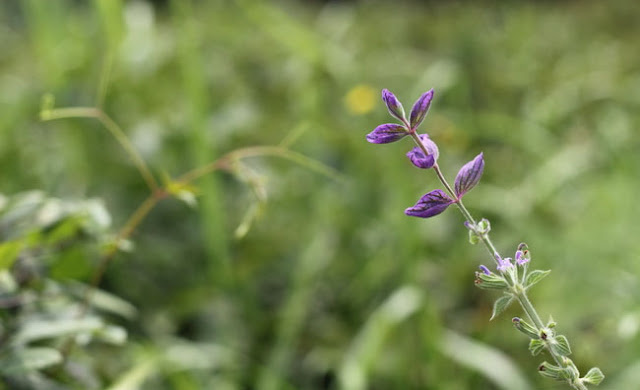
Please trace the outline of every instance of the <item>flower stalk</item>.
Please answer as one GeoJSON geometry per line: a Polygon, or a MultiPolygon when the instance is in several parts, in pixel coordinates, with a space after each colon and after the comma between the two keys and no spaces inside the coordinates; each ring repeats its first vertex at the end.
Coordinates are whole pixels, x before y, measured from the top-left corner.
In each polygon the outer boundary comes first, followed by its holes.
{"type": "Polygon", "coordinates": [[[413,105],[409,121],[405,116],[401,102],[389,91],[385,88],[382,92],[382,98],[392,116],[399,120],[402,124],[384,124],[377,127],[367,135],[367,141],[377,144],[396,142],[409,135],[416,145],[407,155],[413,165],[422,169],[433,169],[445,190],[436,189],[422,196],[415,205],[405,210],[406,215],[424,218],[429,218],[444,212],[449,205],[455,204],[465,219],[465,225],[469,230],[469,237],[472,244],[482,242],[496,264],[497,273],[491,272],[488,267],[481,265],[480,271],[476,273],[476,285],[481,288],[502,291],[503,295],[495,301],[491,319],[496,317],[514,302],[518,302],[532,324],[516,317],[512,320],[515,328],[530,338],[529,349],[534,356],[545,350],[552,358],[554,363],[543,362],[538,368],[539,373],[543,376],[564,382],[576,390],[587,390],[587,384],[599,384],[605,377],[599,368],[595,367],[589,370],[582,378],[578,369],[568,355],[572,354],[567,337],[555,333],[555,322],[551,321],[545,325],[527,294],[527,290],[544,278],[550,271],[534,270],[528,273],[528,268],[531,257],[527,245],[523,243],[518,246],[513,262],[511,258],[503,258],[489,237],[490,225],[486,219],[476,221],[463,203],[462,197],[478,183],[484,170],[484,160],[482,152],[462,167],[456,177],[453,188],[441,171],[437,161],[439,153],[437,145],[425,134],[418,134],[417,129],[425,117],[433,99],[433,90],[424,93],[413,105]]]}

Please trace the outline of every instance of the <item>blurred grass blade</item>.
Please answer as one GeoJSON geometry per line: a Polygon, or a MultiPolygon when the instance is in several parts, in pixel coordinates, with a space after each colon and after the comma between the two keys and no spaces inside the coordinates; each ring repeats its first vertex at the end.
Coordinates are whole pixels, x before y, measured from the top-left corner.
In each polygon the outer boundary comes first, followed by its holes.
{"type": "Polygon", "coordinates": [[[63,358],[60,352],[54,348],[39,347],[33,348],[18,349],[10,352],[0,359],[0,372],[6,375],[26,374],[31,371],[43,369],[62,362],[63,358]]]}
{"type": "Polygon", "coordinates": [[[282,389],[284,385],[281,378],[286,377],[286,369],[291,366],[295,348],[297,344],[296,340],[309,309],[313,294],[316,280],[319,272],[324,269],[333,257],[333,252],[329,249],[334,247],[327,232],[317,233],[315,239],[310,243],[293,271],[293,281],[291,290],[280,314],[276,341],[270,352],[266,362],[266,366],[262,369],[258,377],[258,389],[265,390],[275,390],[282,389]]]}
{"type": "Polygon", "coordinates": [[[136,307],[121,298],[103,290],[92,288],[90,292],[88,291],[89,287],[78,282],[70,281],[67,287],[73,295],[79,298],[84,298],[88,292],[91,294],[91,306],[99,310],[118,315],[126,319],[131,320],[135,319],[137,315],[137,311],[136,307]]]}
{"type": "Polygon", "coordinates": [[[352,390],[363,390],[369,388],[367,377],[371,365],[381,352],[380,350],[387,334],[393,329],[421,308],[423,301],[421,290],[413,286],[405,285],[394,291],[371,315],[349,347],[346,353],[338,373],[338,380],[340,388],[352,390]]]}
{"type": "Polygon", "coordinates": [[[131,369],[127,371],[111,386],[105,390],[137,390],[142,388],[142,384],[152,375],[157,371],[158,361],[156,357],[145,356],[138,361],[131,369]]]}
{"type": "Polygon", "coordinates": [[[53,321],[49,320],[33,320],[25,324],[15,335],[11,341],[15,345],[26,344],[33,341],[53,338],[80,333],[97,331],[104,326],[103,322],[97,318],[93,317],[85,317],[87,318],[58,320],[53,321]]]}
{"type": "Polygon", "coordinates": [[[532,388],[526,378],[519,370],[515,364],[504,354],[500,351],[492,347],[469,338],[448,329],[443,335],[443,339],[441,345],[441,351],[451,359],[464,366],[480,373],[490,380],[499,388],[505,390],[531,390],[532,388]]]}

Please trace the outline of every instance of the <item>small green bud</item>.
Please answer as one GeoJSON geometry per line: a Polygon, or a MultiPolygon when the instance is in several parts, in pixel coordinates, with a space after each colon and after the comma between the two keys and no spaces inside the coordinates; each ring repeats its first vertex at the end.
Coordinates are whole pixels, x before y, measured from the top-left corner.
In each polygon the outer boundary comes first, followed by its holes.
{"type": "Polygon", "coordinates": [[[561,367],[553,365],[545,361],[538,367],[538,371],[542,376],[553,379],[561,381],[569,380],[571,381],[575,379],[573,374],[573,370],[567,367],[561,367]]]}
{"type": "Polygon", "coordinates": [[[518,317],[513,317],[512,321],[516,329],[518,330],[532,339],[540,339],[539,331],[535,327],[518,317]]]}
{"type": "Polygon", "coordinates": [[[489,220],[488,220],[484,218],[483,219],[479,221],[477,225],[477,229],[478,233],[484,235],[488,234],[491,230],[491,226],[489,220]]]}
{"type": "Polygon", "coordinates": [[[475,285],[480,288],[484,289],[499,290],[506,290],[509,286],[508,284],[502,275],[494,274],[495,273],[488,274],[481,272],[476,272],[475,285]]]}
{"type": "Polygon", "coordinates": [[[598,385],[603,381],[605,377],[601,370],[597,367],[594,367],[589,370],[585,376],[581,379],[583,383],[598,385]]]}

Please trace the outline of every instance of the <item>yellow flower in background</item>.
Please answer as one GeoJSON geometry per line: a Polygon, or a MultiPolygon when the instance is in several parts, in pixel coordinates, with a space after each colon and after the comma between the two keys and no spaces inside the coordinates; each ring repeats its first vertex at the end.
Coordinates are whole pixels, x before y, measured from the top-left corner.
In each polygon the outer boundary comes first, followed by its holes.
{"type": "Polygon", "coordinates": [[[377,95],[376,91],[371,86],[362,84],[361,85],[357,85],[349,90],[344,99],[344,104],[349,112],[356,115],[362,115],[368,113],[373,110],[377,95]]]}

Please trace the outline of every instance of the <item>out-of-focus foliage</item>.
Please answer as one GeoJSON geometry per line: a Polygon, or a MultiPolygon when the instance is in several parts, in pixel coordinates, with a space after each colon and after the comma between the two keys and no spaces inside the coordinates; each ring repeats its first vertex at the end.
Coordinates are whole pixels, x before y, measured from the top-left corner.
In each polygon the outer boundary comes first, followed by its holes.
{"type": "Polygon", "coordinates": [[[638,244],[640,149],[640,5],[633,1],[515,2],[433,2],[371,1],[336,3],[242,0],[168,1],[155,6],[143,1],[98,0],[85,2],[27,0],[0,4],[0,164],[2,171],[0,274],[0,373],[4,388],[117,389],[536,389],[554,386],[534,372],[539,362],[527,352],[527,340],[512,328],[508,315],[523,315],[514,307],[489,324],[493,294],[473,287],[473,273],[481,263],[491,264],[481,247],[468,245],[461,217],[452,209],[429,221],[405,217],[403,210],[436,184],[436,178],[414,168],[404,156],[411,141],[379,146],[366,143],[364,135],[389,118],[378,92],[387,87],[405,102],[434,87],[435,96],[423,126],[440,148],[440,165],[450,180],[464,163],[482,151],[486,162],[483,180],[464,199],[474,215],[491,219],[493,239],[509,257],[520,241],[528,242],[536,268],[553,270],[532,292],[532,299],[545,317],[552,313],[560,331],[572,340],[573,359],[582,370],[598,364],[607,377],[601,389],[639,388],[640,340],[640,248],[638,244]],[[223,172],[197,182],[197,207],[168,199],[158,204],[130,238],[134,250],[119,253],[109,265],[86,315],[76,316],[87,285],[92,284],[103,249],[149,192],[127,155],[99,122],[88,118],[39,122],[40,102],[45,93],[55,97],[55,107],[100,107],[122,127],[157,177],[175,177],[235,149],[253,145],[283,145],[338,170],[346,180],[331,179],[295,162],[263,157],[243,160],[245,182],[223,172]]]}

